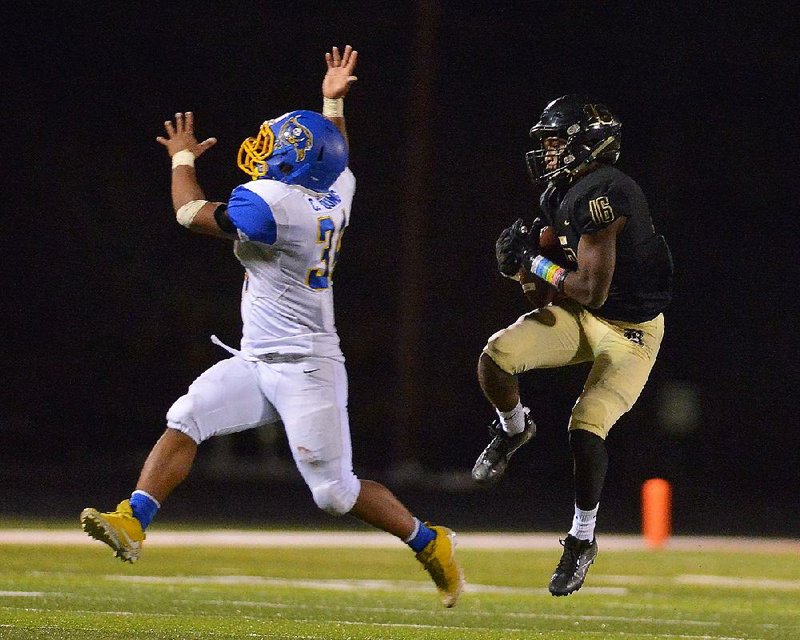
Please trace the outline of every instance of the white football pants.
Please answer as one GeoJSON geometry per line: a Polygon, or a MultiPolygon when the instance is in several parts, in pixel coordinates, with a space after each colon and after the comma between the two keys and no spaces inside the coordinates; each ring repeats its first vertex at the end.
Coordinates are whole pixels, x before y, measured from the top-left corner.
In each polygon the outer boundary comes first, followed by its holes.
{"type": "Polygon", "coordinates": [[[319,507],[336,515],[350,512],[360,492],[360,484],[352,469],[352,451],[347,410],[347,377],[344,364],[330,358],[308,357],[282,362],[251,362],[239,357],[233,357],[216,363],[196,379],[190,386],[187,393],[176,401],[167,413],[167,425],[187,435],[198,444],[214,436],[228,434],[282,421],[295,462],[319,507]]]}

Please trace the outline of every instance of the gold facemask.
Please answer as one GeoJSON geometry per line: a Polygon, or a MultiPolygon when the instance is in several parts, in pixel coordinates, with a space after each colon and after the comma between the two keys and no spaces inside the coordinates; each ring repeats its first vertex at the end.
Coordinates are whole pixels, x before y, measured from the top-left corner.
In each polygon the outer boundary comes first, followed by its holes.
{"type": "Polygon", "coordinates": [[[262,177],[267,174],[268,167],[266,160],[272,154],[274,147],[274,135],[270,127],[273,121],[265,121],[261,126],[257,136],[248,138],[243,141],[239,150],[237,162],[238,167],[247,174],[254,180],[262,177]]]}

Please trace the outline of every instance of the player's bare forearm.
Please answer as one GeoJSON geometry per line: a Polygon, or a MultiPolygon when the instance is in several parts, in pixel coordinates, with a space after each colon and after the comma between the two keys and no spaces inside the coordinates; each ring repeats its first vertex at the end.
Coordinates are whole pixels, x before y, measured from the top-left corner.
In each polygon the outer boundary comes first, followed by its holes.
{"type": "MultiPolygon", "coordinates": [[[[173,206],[177,216],[181,208],[188,205],[205,201],[206,197],[197,179],[194,167],[182,165],[175,167],[172,171],[172,183],[171,187],[173,206]]],[[[221,230],[214,216],[215,209],[225,203],[215,202],[205,202],[193,215],[191,221],[187,228],[194,232],[234,240],[236,236],[225,232],[221,230]]]]}
{"type": "Polygon", "coordinates": [[[187,165],[181,165],[172,169],[171,192],[173,206],[176,212],[183,206],[192,201],[197,200],[206,200],[205,195],[197,180],[195,168],[187,165]]]}
{"type": "Polygon", "coordinates": [[[192,207],[192,203],[196,203],[191,216],[191,221],[187,224],[182,223],[191,231],[203,234],[226,239],[236,239],[236,235],[225,232],[220,227],[215,217],[216,209],[225,203],[217,202],[208,202],[202,189],[197,179],[194,167],[183,165],[172,168],[172,184],[171,188],[173,205],[177,218],[182,221],[181,208],[186,207],[192,207]]]}

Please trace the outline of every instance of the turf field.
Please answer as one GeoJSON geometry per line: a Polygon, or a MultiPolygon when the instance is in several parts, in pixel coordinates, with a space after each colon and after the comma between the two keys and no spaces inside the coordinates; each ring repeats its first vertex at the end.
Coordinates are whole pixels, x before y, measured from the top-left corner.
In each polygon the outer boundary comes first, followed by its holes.
{"type": "Polygon", "coordinates": [[[503,639],[546,638],[726,640],[800,639],[800,545],[790,542],[776,543],[674,539],[668,548],[651,552],[635,539],[599,538],[600,554],[582,590],[565,599],[550,596],[544,587],[560,554],[556,534],[544,536],[461,534],[458,552],[469,584],[457,607],[448,611],[440,606],[433,585],[408,550],[385,535],[274,533],[266,537],[245,533],[152,531],[140,561],[132,566],[113,559],[109,549],[73,530],[0,530],[0,639],[225,638],[358,639],[503,639]]]}

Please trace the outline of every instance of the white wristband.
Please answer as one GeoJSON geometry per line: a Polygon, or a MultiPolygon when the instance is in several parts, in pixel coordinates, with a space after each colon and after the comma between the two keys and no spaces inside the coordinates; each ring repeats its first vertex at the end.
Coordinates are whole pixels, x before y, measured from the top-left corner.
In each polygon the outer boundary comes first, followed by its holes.
{"type": "Polygon", "coordinates": [[[176,213],[176,220],[183,226],[189,228],[200,209],[209,202],[206,200],[194,200],[185,204],[178,209],[176,213]]]}
{"type": "Polygon", "coordinates": [[[344,113],[343,106],[344,102],[343,98],[334,99],[323,97],[323,107],[322,114],[327,117],[344,117],[344,113]]]}
{"type": "Polygon", "coordinates": [[[187,149],[185,149],[175,153],[172,157],[172,169],[182,165],[194,167],[195,165],[195,157],[194,153],[187,149]]]}

